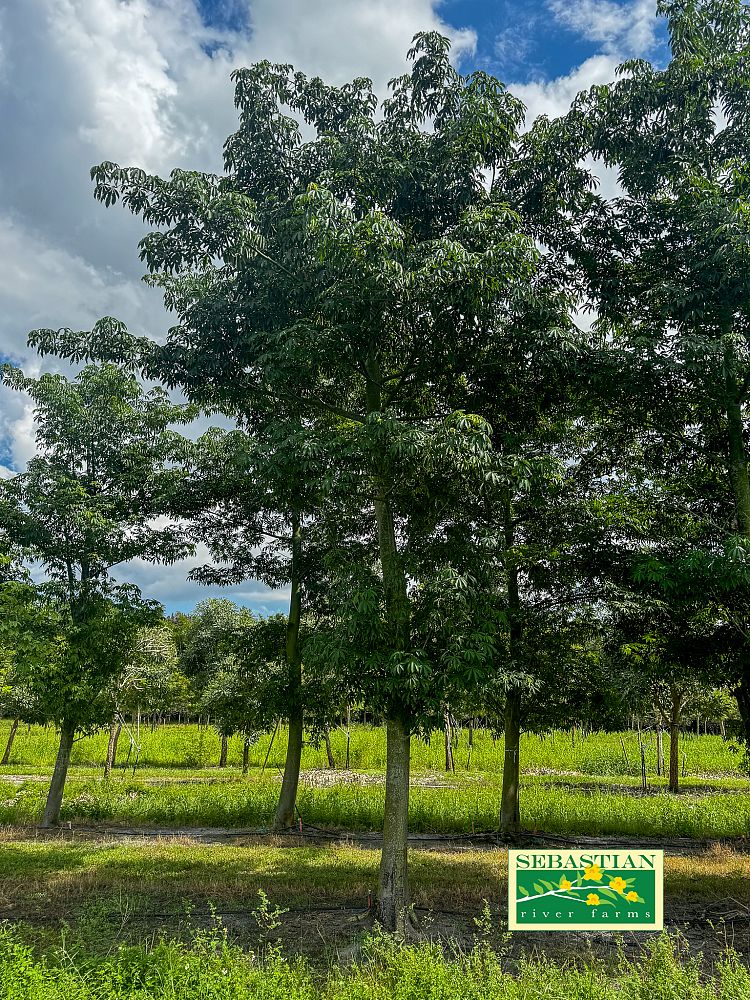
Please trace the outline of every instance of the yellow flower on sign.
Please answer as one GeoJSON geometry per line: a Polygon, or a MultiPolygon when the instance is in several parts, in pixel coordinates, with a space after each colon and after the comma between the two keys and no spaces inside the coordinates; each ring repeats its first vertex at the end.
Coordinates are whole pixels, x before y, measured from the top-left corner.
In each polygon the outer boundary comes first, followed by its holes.
{"type": "Polygon", "coordinates": [[[635,902],[638,900],[638,896],[637,892],[631,890],[627,893],[625,897],[628,901],[635,902]]]}
{"type": "Polygon", "coordinates": [[[559,889],[566,890],[572,888],[572,884],[567,878],[563,877],[560,882],[559,889]]]}
{"type": "Polygon", "coordinates": [[[595,906],[599,904],[600,900],[599,896],[594,893],[589,893],[587,897],[586,904],[590,906],[595,906]]]}
{"type": "Polygon", "coordinates": [[[618,876],[609,882],[609,887],[614,890],[621,893],[623,892],[627,885],[626,881],[622,877],[618,876]]]}
{"type": "Polygon", "coordinates": [[[602,877],[602,872],[600,867],[596,862],[584,868],[584,880],[591,880],[600,881],[602,877]]]}

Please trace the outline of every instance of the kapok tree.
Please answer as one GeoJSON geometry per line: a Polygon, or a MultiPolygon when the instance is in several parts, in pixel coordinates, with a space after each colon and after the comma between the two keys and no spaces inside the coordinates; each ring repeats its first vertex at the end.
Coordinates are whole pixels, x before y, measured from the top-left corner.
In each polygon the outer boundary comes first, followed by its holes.
{"type": "MultiPolygon", "coordinates": [[[[599,314],[599,327],[627,357],[629,369],[637,374],[624,384],[634,389],[624,420],[666,440],[676,434],[700,466],[709,463],[726,484],[726,508],[716,521],[712,552],[736,552],[743,564],[750,541],[750,482],[748,478],[747,418],[750,389],[750,139],[747,110],[750,105],[750,8],[739,0],[661,0],[656,9],[667,18],[672,58],[663,70],[639,59],[622,65],[617,83],[593,88],[580,96],[559,134],[568,145],[578,136],[577,156],[588,154],[617,171],[622,191],[615,199],[598,198],[589,205],[578,246],[569,250],[586,277],[599,314]],[[665,375],[656,396],[642,389],[659,370],[665,375]],[[675,411],[682,416],[682,426],[675,427],[675,411]]],[[[737,631],[738,704],[750,738],[750,659],[746,619],[737,631]]],[[[714,502],[716,476],[702,476],[706,503],[714,502]]]]}
{"type": "Polygon", "coordinates": [[[143,601],[136,586],[117,583],[112,573],[131,558],[171,562],[191,551],[177,527],[155,527],[153,521],[165,512],[176,474],[170,464],[180,438],[169,426],[186,418],[186,410],[171,403],[163,390],[144,391],[134,377],[110,365],[86,367],[72,382],[59,375],[44,375],[34,380],[7,366],[4,370],[4,384],[29,395],[34,405],[37,452],[25,471],[0,484],[0,526],[16,541],[22,557],[43,567],[48,581],[20,591],[26,615],[34,624],[12,639],[15,677],[44,705],[45,719],[60,726],[60,745],[42,824],[48,826],[57,824],[75,731],[88,730],[110,722],[112,705],[107,689],[129,661],[138,629],[152,622],[160,610],[155,602],[143,601]]]}
{"type": "MultiPolygon", "coordinates": [[[[384,925],[394,928],[409,904],[406,857],[410,731],[414,728],[416,697],[428,670],[414,643],[411,588],[405,561],[411,500],[400,484],[429,466],[441,449],[454,460],[451,475],[459,476],[487,438],[481,422],[453,417],[483,342],[526,310],[537,310],[545,291],[532,282],[541,257],[517,215],[488,189],[487,177],[511,164],[524,108],[494,79],[479,71],[464,78],[450,64],[448,39],[424,33],[411,49],[412,71],[391,82],[391,94],[380,107],[367,79],[337,88],[266,61],[234,73],[241,128],[226,141],[224,177],[176,171],[167,180],[106,162],[93,170],[96,197],[110,205],[119,199],[157,230],[143,240],[141,254],[179,320],[162,346],[129,335],[120,323],[107,319],[86,336],[63,330],[38,332],[33,343],[72,356],[135,357],[145,373],[182,387],[192,400],[228,412],[267,413],[270,400],[279,420],[301,419],[340,441],[339,463],[356,471],[377,553],[377,609],[383,620],[378,652],[361,675],[363,693],[376,689],[387,718],[388,767],[379,906],[384,925]]],[[[456,678],[475,683],[458,657],[456,678]]]]}

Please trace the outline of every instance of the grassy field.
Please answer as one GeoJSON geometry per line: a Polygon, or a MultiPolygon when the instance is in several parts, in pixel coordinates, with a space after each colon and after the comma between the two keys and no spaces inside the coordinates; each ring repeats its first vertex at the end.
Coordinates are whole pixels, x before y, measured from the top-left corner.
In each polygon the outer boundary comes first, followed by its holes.
{"type": "MultiPolygon", "coordinates": [[[[584,738],[560,732],[544,737],[525,735],[521,752],[526,771],[521,794],[522,821],[530,830],[556,834],[683,836],[705,839],[742,837],[750,834],[750,780],[740,769],[741,755],[718,736],[683,737],[685,773],[682,795],[668,794],[665,778],[648,773],[649,795],[640,796],[640,752],[637,734],[594,734],[584,738]]],[[[182,827],[266,827],[274,813],[286,734],[277,734],[264,774],[261,769],[269,748],[269,735],[253,747],[250,774],[244,779],[239,770],[241,741],[230,741],[230,767],[198,767],[218,757],[219,739],[213,728],[183,725],[141,729],[142,749],[138,770],[118,768],[109,783],[100,779],[106,732],[77,741],[62,813],[63,822],[133,826],[182,827]]],[[[413,739],[414,779],[410,808],[410,827],[414,833],[463,834],[494,830],[498,821],[503,740],[476,730],[469,771],[465,733],[458,738],[455,773],[444,773],[442,733],[428,743],[413,739]]],[[[314,772],[327,769],[324,749],[305,746],[302,766],[312,774],[300,787],[298,806],[304,825],[329,829],[377,830],[382,827],[384,788],[382,780],[385,749],[383,732],[365,726],[352,730],[351,765],[363,775],[355,784],[330,771],[324,786],[314,772]]],[[[55,732],[50,728],[34,727],[20,730],[5,774],[15,776],[12,784],[0,774],[0,823],[32,825],[40,819],[46,790],[43,778],[50,773],[55,753],[55,732]]],[[[333,733],[334,756],[343,763],[343,732],[333,733]]],[[[0,729],[0,745],[7,731],[7,720],[0,729]]]]}
{"type": "MultiPolygon", "coordinates": [[[[373,934],[366,918],[367,895],[377,880],[378,852],[340,844],[328,847],[258,845],[242,849],[204,846],[185,840],[135,844],[5,841],[0,852],[0,902],[5,916],[21,922],[0,928],[0,999],[5,1000],[121,1000],[275,998],[346,1000],[350,998],[539,1000],[543,997],[595,1000],[694,1000],[705,997],[744,1000],[750,995],[750,975],[740,960],[726,952],[726,931],[704,961],[689,958],[689,939],[660,937],[644,948],[642,938],[619,951],[609,935],[593,935],[598,952],[570,940],[559,952],[572,956],[564,961],[535,957],[509,938],[498,924],[506,888],[506,858],[503,851],[414,851],[411,860],[413,897],[424,925],[424,940],[406,947],[373,934]],[[464,935],[428,940],[443,913],[464,935]]],[[[724,910],[750,904],[750,857],[722,849],[687,858],[667,857],[665,868],[665,909],[672,925],[698,903],[702,914],[715,905],[724,910]]]]}
{"type": "MultiPolygon", "coordinates": [[[[138,770],[118,768],[108,783],[101,778],[106,732],[77,741],[61,817],[75,829],[55,839],[35,840],[57,740],[52,729],[20,729],[10,762],[0,776],[0,921],[0,991],[0,1000],[193,1000],[197,997],[315,1000],[453,998],[632,1000],[750,1000],[748,963],[723,952],[729,943],[750,954],[750,855],[720,849],[666,860],[665,896],[671,934],[645,950],[635,934],[619,958],[612,937],[590,935],[586,947],[562,934],[537,949],[539,937],[503,934],[506,852],[446,843],[409,852],[413,901],[428,929],[419,943],[399,948],[372,933],[366,905],[377,885],[379,852],[373,848],[290,838],[247,838],[225,848],[185,838],[120,843],[78,828],[97,825],[135,828],[268,827],[276,804],[286,733],[278,733],[263,774],[269,735],[252,748],[250,774],[241,775],[241,741],[230,740],[229,768],[217,769],[219,741],[214,730],[191,725],[141,730],[142,748],[138,770]],[[686,936],[674,954],[677,926],[686,936]],[[689,959],[703,949],[707,962],[689,959]]],[[[554,835],[692,837],[708,841],[750,835],[750,781],[739,753],[719,737],[685,737],[683,792],[674,796],[656,776],[654,740],[646,738],[649,793],[640,794],[640,747],[636,734],[595,734],[583,739],[569,732],[523,738],[522,818],[525,828],[554,835]]],[[[455,773],[444,773],[442,733],[428,743],[414,739],[410,824],[413,834],[462,835],[497,829],[503,741],[476,731],[469,769],[465,732],[458,738],[455,773]]],[[[385,741],[381,730],[356,727],[350,745],[352,775],[328,771],[325,749],[305,746],[298,806],[306,830],[378,831],[383,821],[385,741]]],[[[344,765],[344,734],[331,736],[337,764],[344,765]]],[[[0,747],[9,728],[0,724],[0,747]]]]}
{"type": "MultiPolygon", "coordinates": [[[[603,786],[581,788],[565,783],[559,786],[549,780],[528,782],[520,791],[524,827],[553,834],[681,836],[705,839],[744,837],[750,833],[750,789],[688,792],[675,796],[663,791],[643,797],[603,786]]],[[[71,779],[68,784],[62,814],[63,822],[128,826],[185,827],[264,827],[270,824],[280,788],[274,777],[154,785],[129,776],[106,782],[101,779],[71,779]]],[[[457,834],[486,832],[496,828],[500,802],[500,785],[496,782],[474,782],[468,785],[449,784],[445,787],[413,787],[410,799],[410,828],[414,833],[457,834]]],[[[323,788],[301,785],[297,804],[304,826],[358,831],[379,830],[383,825],[384,785],[334,784],[323,788]]],[[[20,785],[0,784],[0,824],[37,824],[47,791],[43,781],[27,780],[20,785]]]]}
{"type": "Polygon", "coordinates": [[[201,937],[191,947],[178,942],[162,942],[155,946],[122,948],[107,958],[94,958],[81,951],[71,955],[64,945],[40,957],[8,931],[0,932],[0,999],[5,1000],[196,1000],[227,1000],[239,998],[266,1000],[474,1000],[642,1000],[652,996],[665,1000],[736,1000],[750,996],[750,974],[731,954],[710,970],[702,970],[700,960],[679,961],[670,942],[662,938],[645,950],[641,959],[614,971],[594,962],[581,969],[528,958],[510,975],[501,956],[482,946],[447,957],[440,947],[426,943],[398,948],[376,935],[364,940],[360,964],[332,964],[322,973],[300,960],[289,962],[272,949],[259,957],[227,944],[219,937],[201,937]]]}
{"type": "MultiPolygon", "coordinates": [[[[283,906],[352,905],[365,908],[368,894],[377,884],[379,852],[373,848],[336,843],[324,847],[293,844],[269,837],[268,843],[242,847],[207,845],[183,837],[153,842],[137,842],[125,845],[110,841],[31,841],[11,838],[0,842],[0,898],[29,913],[62,915],[91,898],[136,899],[141,910],[152,902],[167,903],[176,914],[183,898],[212,900],[215,904],[250,904],[262,888],[275,904],[283,906]]],[[[507,855],[503,850],[455,850],[412,850],[410,868],[413,903],[427,909],[443,908],[477,913],[486,900],[496,909],[506,893],[507,855]]],[[[665,857],[665,896],[668,903],[698,894],[705,900],[750,901],[750,856],[727,848],[713,848],[694,855],[665,857]]]]}
{"type": "MultiPolygon", "coordinates": [[[[524,734],[520,745],[523,770],[564,770],[593,775],[627,776],[640,774],[640,747],[637,733],[595,733],[582,738],[580,733],[558,732],[543,736],[524,734]]],[[[166,725],[155,728],[141,726],[139,767],[147,768],[181,768],[193,770],[218,764],[220,738],[213,728],[194,725],[166,725]]],[[[742,754],[719,736],[694,736],[687,734],[680,740],[686,775],[740,775],[742,754]]],[[[20,727],[6,772],[52,768],[56,748],[56,734],[52,728],[20,727]]],[[[470,758],[466,731],[458,733],[455,743],[456,772],[500,773],[504,751],[503,738],[495,739],[486,731],[476,730],[470,758]]],[[[376,772],[385,769],[385,737],[382,729],[358,726],[351,730],[350,766],[357,771],[376,772]]],[[[438,771],[444,767],[443,733],[436,733],[429,743],[416,739],[412,740],[412,766],[415,771],[438,771]]],[[[73,749],[72,764],[84,767],[102,767],[106,751],[107,733],[103,731],[77,741],[73,749]]],[[[279,730],[267,762],[272,769],[283,767],[287,732],[279,730]]],[[[325,749],[306,746],[303,753],[303,768],[327,768],[325,749]]],[[[272,737],[267,733],[251,748],[250,765],[256,769],[263,765],[272,737]]],[[[345,734],[339,728],[330,733],[333,751],[338,768],[345,763],[345,734]]],[[[656,749],[654,733],[643,734],[648,774],[656,772],[656,749]]],[[[229,740],[229,765],[239,768],[242,757],[242,741],[236,737],[229,740]]],[[[117,761],[125,761],[129,744],[128,733],[123,733],[117,761]]],[[[0,721],[0,753],[10,728],[9,719],[0,721]]],[[[664,753],[668,754],[668,736],[664,738],[664,753]]]]}

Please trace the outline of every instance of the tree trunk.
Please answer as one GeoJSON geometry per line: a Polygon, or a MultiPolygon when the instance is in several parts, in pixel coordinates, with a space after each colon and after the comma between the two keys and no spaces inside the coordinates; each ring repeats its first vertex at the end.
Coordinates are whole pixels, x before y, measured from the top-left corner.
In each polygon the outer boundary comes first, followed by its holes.
{"type": "Polygon", "coordinates": [[[104,773],[104,778],[109,780],[114,765],[120,733],[122,728],[121,723],[115,720],[110,725],[108,745],[105,762],[104,773]]]}
{"type": "Polygon", "coordinates": [[[664,771],[663,735],[663,730],[661,725],[657,725],[656,741],[657,753],[657,775],[661,776],[664,771]]]}
{"type": "Polygon", "coordinates": [[[288,700],[289,704],[288,727],[288,741],[282,785],[273,825],[276,830],[286,829],[294,825],[297,793],[299,780],[303,739],[302,670],[299,644],[299,632],[301,616],[300,566],[301,556],[301,530],[299,514],[294,513],[292,519],[292,547],[291,590],[286,642],[286,656],[288,675],[288,700]]]}
{"type": "MultiPolygon", "coordinates": [[[[506,695],[505,722],[505,748],[503,766],[503,778],[501,798],[500,829],[501,836],[514,839],[520,831],[520,804],[519,800],[520,770],[521,694],[519,688],[511,688],[506,695]]],[[[507,589],[509,628],[509,650],[511,663],[515,663],[520,654],[519,647],[521,636],[520,603],[518,580],[518,569],[510,553],[515,540],[511,506],[508,501],[505,516],[505,535],[507,570],[507,589]]]]}
{"type": "Polygon", "coordinates": [[[732,692],[736,700],[744,734],[743,739],[748,753],[750,753],[750,657],[743,657],[742,671],[739,682],[732,692]]]}
{"type": "MultiPolygon", "coordinates": [[[[727,338],[724,353],[725,403],[727,426],[728,471],[734,500],[737,532],[750,539],[750,484],[747,457],[744,441],[744,426],[741,396],[737,379],[734,351],[731,343],[727,338]]],[[[745,745],[750,749],[750,656],[745,655],[739,683],[734,691],[743,725],[745,745]]]]}
{"type": "Polygon", "coordinates": [[[679,729],[681,713],[681,695],[673,686],[672,691],[672,705],[670,719],[670,756],[669,779],[669,791],[674,792],[679,792],[679,729]]]}
{"type": "Polygon", "coordinates": [[[248,740],[245,740],[243,744],[243,757],[242,770],[243,776],[247,775],[249,771],[249,766],[250,744],[248,740]]]}
{"type": "MultiPolygon", "coordinates": [[[[394,684],[390,695],[391,709],[387,718],[386,794],[378,895],[379,916],[385,930],[404,930],[409,904],[409,887],[407,857],[408,810],[410,755],[410,733],[408,711],[400,695],[398,685],[394,684]]],[[[395,517],[390,499],[391,479],[387,458],[382,454],[376,458],[373,470],[374,501],[389,653],[398,654],[409,652],[411,640],[410,607],[405,573],[396,542],[395,517]]],[[[380,412],[382,376],[377,358],[369,358],[367,364],[367,411],[371,414],[380,412]]]]}
{"type": "Polygon", "coordinates": [[[76,728],[74,724],[64,721],[61,728],[59,748],[49,790],[41,825],[42,828],[49,828],[58,825],[65,783],[70,761],[71,752],[76,728]]]}
{"type": "Polygon", "coordinates": [[[345,770],[350,770],[350,733],[351,713],[351,709],[350,705],[347,705],[346,730],[346,747],[345,770]]]}
{"type": "Polygon", "coordinates": [[[410,738],[408,729],[400,719],[390,719],[387,723],[387,755],[385,809],[379,880],[379,917],[386,930],[405,930],[409,904],[408,865],[407,843],[410,759],[410,738]]]}
{"type": "Polygon", "coordinates": [[[517,689],[512,689],[507,693],[505,716],[505,746],[500,821],[500,833],[502,837],[515,838],[520,831],[520,808],[519,799],[520,765],[519,754],[520,740],[521,704],[521,692],[517,689]]]}
{"type": "Polygon", "coordinates": [[[445,772],[455,771],[453,760],[453,756],[451,732],[450,714],[446,710],[444,713],[444,735],[445,757],[445,772]]]}
{"type": "Polygon", "coordinates": [[[226,734],[221,734],[221,744],[219,764],[218,763],[219,768],[225,768],[227,764],[228,748],[228,738],[226,734]]]}
{"type": "Polygon", "coordinates": [[[324,735],[324,741],[326,750],[329,769],[335,769],[336,765],[331,746],[330,733],[327,728],[324,735]]]}
{"type": "Polygon", "coordinates": [[[10,755],[12,749],[19,725],[19,719],[14,719],[11,725],[7,742],[2,757],[0,760],[0,766],[8,765],[9,761],[10,755]]]}

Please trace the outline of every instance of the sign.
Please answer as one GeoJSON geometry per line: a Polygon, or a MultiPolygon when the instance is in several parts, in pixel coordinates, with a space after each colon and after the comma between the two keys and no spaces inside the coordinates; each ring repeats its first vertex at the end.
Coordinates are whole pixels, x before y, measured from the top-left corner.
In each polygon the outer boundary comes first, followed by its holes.
{"type": "Polygon", "coordinates": [[[663,851],[626,848],[611,848],[604,850],[512,850],[508,851],[509,930],[626,930],[655,931],[663,929],[663,851]]]}

